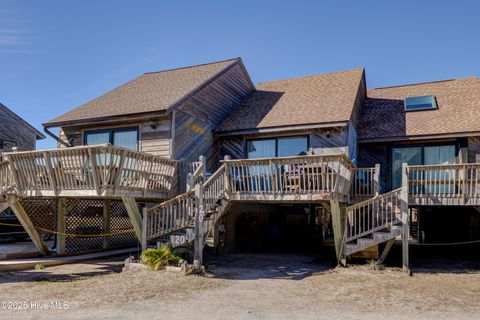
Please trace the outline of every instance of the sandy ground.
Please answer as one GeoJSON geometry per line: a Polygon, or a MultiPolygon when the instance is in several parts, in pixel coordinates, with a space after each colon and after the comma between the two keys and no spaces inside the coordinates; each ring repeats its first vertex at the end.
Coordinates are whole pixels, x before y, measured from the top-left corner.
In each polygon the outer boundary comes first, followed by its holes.
{"type": "Polygon", "coordinates": [[[372,271],[365,265],[342,268],[334,268],[332,263],[316,260],[310,256],[294,255],[230,255],[208,260],[208,274],[204,276],[191,275],[187,276],[162,271],[158,272],[145,270],[121,272],[122,260],[100,260],[87,263],[51,267],[44,270],[0,274],[0,302],[27,302],[27,310],[0,310],[1,319],[195,319],[425,319],[478,319],[480,315],[480,269],[478,264],[469,265],[461,264],[461,269],[448,270],[419,267],[419,271],[410,276],[396,268],[388,268],[382,271],[372,271]],[[38,310],[39,305],[54,301],[68,304],[68,310],[38,310]],[[33,300],[38,307],[30,305],[33,300]]]}

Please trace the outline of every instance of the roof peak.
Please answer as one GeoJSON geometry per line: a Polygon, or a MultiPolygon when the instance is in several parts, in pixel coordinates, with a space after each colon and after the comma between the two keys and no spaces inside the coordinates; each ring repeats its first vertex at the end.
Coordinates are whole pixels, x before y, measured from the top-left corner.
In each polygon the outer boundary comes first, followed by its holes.
{"type": "Polygon", "coordinates": [[[236,57],[234,58],[226,59],[224,60],[214,61],[206,63],[201,64],[191,65],[180,67],[162,70],[155,71],[151,71],[143,73],[143,75],[161,73],[166,72],[175,71],[183,69],[187,69],[192,68],[209,65],[227,62],[230,61],[240,61],[241,59],[241,57],[236,57]]]}
{"type": "Polygon", "coordinates": [[[402,87],[414,86],[421,85],[438,83],[455,81],[462,80],[474,80],[472,79],[478,80],[476,76],[468,76],[470,77],[454,78],[450,79],[438,80],[422,82],[407,84],[380,87],[372,88],[367,89],[370,90],[377,90],[393,88],[402,87]]]}
{"type": "Polygon", "coordinates": [[[358,71],[362,71],[362,73],[365,69],[365,67],[359,67],[357,68],[356,68],[344,70],[332,72],[314,74],[301,76],[292,77],[284,79],[272,80],[267,81],[259,82],[258,85],[262,84],[278,82],[293,80],[300,79],[315,77],[322,76],[338,74],[343,73],[358,71]]]}

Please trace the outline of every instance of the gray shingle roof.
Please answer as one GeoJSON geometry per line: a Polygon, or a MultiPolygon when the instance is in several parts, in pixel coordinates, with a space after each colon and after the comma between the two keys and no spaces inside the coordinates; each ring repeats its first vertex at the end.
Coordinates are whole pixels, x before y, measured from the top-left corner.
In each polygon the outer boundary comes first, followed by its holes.
{"type": "Polygon", "coordinates": [[[350,119],[356,96],[363,77],[364,68],[360,68],[340,72],[301,77],[284,80],[265,82],[257,85],[257,90],[238,107],[219,127],[216,131],[221,132],[296,125],[314,124],[346,121],[350,119]]]}
{"type": "Polygon", "coordinates": [[[45,125],[49,126],[82,120],[94,119],[145,113],[155,112],[169,109],[188,95],[217,75],[218,75],[241,60],[238,58],[211,63],[156,72],[146,73],[66,113],[47,122],[45,125]]]}

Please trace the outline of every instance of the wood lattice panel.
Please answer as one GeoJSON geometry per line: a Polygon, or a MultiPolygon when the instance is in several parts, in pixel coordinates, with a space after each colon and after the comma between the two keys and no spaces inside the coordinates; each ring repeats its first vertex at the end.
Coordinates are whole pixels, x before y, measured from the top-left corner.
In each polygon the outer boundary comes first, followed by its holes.
{"type": "Polygon", "coordinates": [[[37,228],[56,231],[57,211],[57,201],[50,199],[21,199],[21,204],[27,213],[33,224],[37,229],[38,232],[44,237],[48,235],[49,236],[53,237],[53,234],[37,228]]]}
{"type": "Polygon", "coordinates": [[[67,202],[66,228],[66,233],[71,234],[80,235],[80,236],[67,236],[65,242],[65,249],[66,253],[78,253],[88,251],[103,249],[103,236],[93,237],[80,237],[83,235],[100,234],[104,234],[103,209],[103,200],[80,200],[68,199],[67,202]]]}
{"type": "Polygon", "coordinates": [[[134,232],[133,231],[126,233],[117,233],[129,230],[133,230],[133,226],[124,205],[122,201],[111,201],[111,232],[116,234],[109,237],[110,247],[121,247],[134,246],[138,244],[138,241],[134,232]]]}

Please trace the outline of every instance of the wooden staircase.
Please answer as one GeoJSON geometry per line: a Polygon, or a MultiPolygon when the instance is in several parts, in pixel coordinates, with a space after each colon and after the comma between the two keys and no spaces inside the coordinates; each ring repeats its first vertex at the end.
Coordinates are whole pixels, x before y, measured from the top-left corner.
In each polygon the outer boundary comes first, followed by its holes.
{"type": "Polygon", "coordinates": [[[209,178],[205,182],[196,184],[194,190],[188,191],[170,200],[164,202],[152,208],[148,209],[144,215],[145,231],[144,240],[149,241],[156,240],[164,244],[168,243],[175,247],[184,246],[189,244],[198,238],[201,242],[202,250],[205,243],[206,237],[226,211],[230,202],[226,199],[225,178],[225,168],[223,165],[209,178]]]}
{"type": "Polygon", "coordinates": [[[401,188],[389,192],[369,199],[346,208],[346,227],[344,236],[343,255],[348,256],[378,244],[384,243],[388,241],[396,238],[402,234],[401,188]]]}

